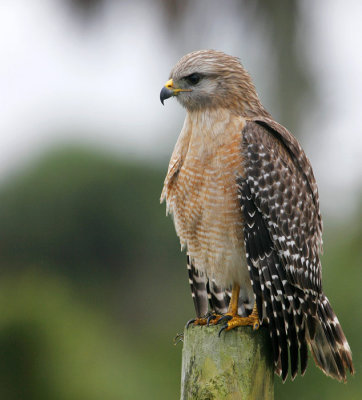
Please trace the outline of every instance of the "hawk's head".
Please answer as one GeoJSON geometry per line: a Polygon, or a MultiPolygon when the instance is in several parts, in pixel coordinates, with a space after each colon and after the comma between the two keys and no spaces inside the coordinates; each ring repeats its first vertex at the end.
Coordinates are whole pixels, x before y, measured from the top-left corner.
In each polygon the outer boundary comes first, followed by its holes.
{"type": "Polygon", "coordinates": [[[219,51],[211,50],[202,50],[187,54],[179,60],[170,73],[170,78],[162,89],[160,95],[161,102],[172,96],[176,96],[179,101],[187,110],[192,111],[201,110],[205,108],[214,108],[219,107],[228,108],[236,112],[240,115],[263,115],[267,114],[263,108],[259,100],[250,76],[243,67],[238,58],[231,56],[219,51]]]}

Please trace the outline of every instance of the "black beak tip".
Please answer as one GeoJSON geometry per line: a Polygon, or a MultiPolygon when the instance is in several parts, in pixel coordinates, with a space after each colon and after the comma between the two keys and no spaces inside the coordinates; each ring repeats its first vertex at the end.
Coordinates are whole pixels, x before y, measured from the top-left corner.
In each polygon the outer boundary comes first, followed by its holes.
{"type": "Polygon", "coordinates": [[[164,101],[172,96],[173,96],[173,91],[165,87],[163,87],[160,93],[160,100],[163,105],[164,105],[164,101]]]}

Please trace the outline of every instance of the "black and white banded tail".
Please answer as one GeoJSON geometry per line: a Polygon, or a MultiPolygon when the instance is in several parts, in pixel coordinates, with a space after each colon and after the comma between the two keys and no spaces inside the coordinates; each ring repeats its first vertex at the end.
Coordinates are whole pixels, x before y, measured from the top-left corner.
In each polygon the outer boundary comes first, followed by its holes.
{"type": "Polygon", "coordinates": [[[197,318],[204,317],[209,311],[220,314],[226,312],[230,299],[230,295],[224,290],[218,287],[213,280],[210,281],[206,276],[195,268],[189,256],[187,256],[187,267],[189,278],[189,282],[191,290],[191,294],[193,299],[197,318]]]}
{"type": "MultiPolygon", "coordinates": [[[[193,298],[195,310],[197,318],[201,318],[209,312],[220,314],[224,314],[227,312],[231,296],[231,290],[218,287],[213,279],[209,279],[195,268],[189,256],[187,256],[187,267],[192,298],[193,298]]],[[[248,316],[252,311],[253,305],[249,303],[247,298],[245,298],[243,290],[240,292],[239,301],[238,314],[244,317],[248,316]]]]}

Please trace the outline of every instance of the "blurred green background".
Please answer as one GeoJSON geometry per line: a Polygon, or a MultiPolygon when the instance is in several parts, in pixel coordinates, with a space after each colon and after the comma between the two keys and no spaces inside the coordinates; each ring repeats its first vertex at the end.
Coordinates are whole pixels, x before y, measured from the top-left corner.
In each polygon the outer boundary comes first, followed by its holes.
{"type": "MultiPolygon", "coordinates": [[[[349,184],[341,179],[333,185],[328,184],[331,173],[340,179],[328,157],[327,142],[332,141],[333,133],[316,138],[309,130],[319,127],[313,118],[325,117],[334,108],[317,82],[319,76],[312,67],[307,49],[312,48],[311,37],[304,32],[312,30],[313,12],[307,17],[296,1],[234,1],[229,4],[234,25],[242,27],[240,31],[232,31],[236,42],[223,48],[227,12],[216,2],[199,2],[210,7],[210,21],[222,20],[216,25],[210,23],[193,31],[190,27],[203,9],[189,1],[117,2],[96,0],[48,1],[46,6],[35,8],[35,13],[48,9],[49,17],[58,10],[87,37],[110,9],[123,10],[115,16],[123,23],[137,11],[141,22],[158,15],[154,29],[162,24],[158,45],[149,44],[172,54],[166,59],[158,52],[149,73],[157,75],[150,95],[144,82],[134,98],[117,86],[115,91],[130,104],[137,104],[143,91],[158,117],[154,121],[143,104],[136,113],[117,106],[111,97],[92,110],[76,105],[77,116],[83,114],[82,121],[70,122],[67,113],[48,120],[45,125],[25,123],[6,130],[2,127],[4,161],[9,153],[12,161],[3,165],[0,184],[0,399],[9,400],[175,399],[179,398],[182,342],[175,346],[172,340],[194,313],[188,285],[185,261],[170,218],[166,218],[164,205],[160,206],[159,199],[170,153],[182,123],[184,112],[175,105],[163,110],[158,101],[158,93],[174,62],[185,52],[204,47],[214,47],[231,52],[240,42],[246,63],[256,66],[256,83],[268,107],[281,122],[292,129],[311,156],[321,190],[321,205],[324,222],[323,284],[352,348],[356,373],[346,384],[340,384],[324,376],[311,359],[305,377],[283,384],[276,376],[275,399],[358,399],[362,397],[361,290],[362,237],[361,188],[358,170],[349,184]],[[93,113],[103,113],[108,106],[117,110],[114,132],[107,124],[92,124],[93,113]],[[255,47],[245,44],[249,38],[241,33],[249,32],[255,47]],[[11,139],[18,140],[14,149],[5,147],[11,139]],[[313,122],[306,123],[304,115],[308,112],[313,122]],[[264,62],[268,57],[272,62],[272,70],[264,62]],[[147,11],[152,5],[154,14],[147,11]]],[[[59,112],[65,102],[72,102],[73,91],[68,88],[51,108],[59,112]]],[[[25,17],[20,0],[9,4],[2,10],[10,13],[16,3],[15,22],[25,17]]],[[[136,26],[119,41],[146,40],[136,26]]],[[[41,86],[43,71],[34,72],[35,87],[41,86]]],[[[28,112],[44,115],[50,111],[39,106],[28,112]]],[[[347,166],[361,167],[360,160],[348,159],[347,166]]],[[[10,113],[4,109],[14,122],[25,114],[10,113]]],[[[122,55],[125,64],[134,55],[126,51],[122,55]]],[[[120,81],[130,80],[130,76],[120,71],[120,81]]],[[[19,99],[31,96],[22,89],[18,93],[19,99]]],[[[13,74],[20,80],[27,67],[13,74]]],[[[61,83],[66,89],[69,84],[65,74],[61,83]]],[[[93,57],[103,58],[102,50],[93,57]]],[[[99,49],[106,47],[101,39],[99,49]]],[[[62,35],[70,35],[65,27],[62,35]]],[[[14,111],[22,108],[15,104],[14,111]]]]}

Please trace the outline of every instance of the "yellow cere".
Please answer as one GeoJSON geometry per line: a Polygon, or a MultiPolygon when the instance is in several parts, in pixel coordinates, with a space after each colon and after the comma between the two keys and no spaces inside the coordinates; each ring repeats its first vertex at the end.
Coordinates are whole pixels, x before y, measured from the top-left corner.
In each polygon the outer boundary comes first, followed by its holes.
{"type": "Polygon", "coordinates": [[[165,87],[169,89],[173,88],[173,80],[171,79],[166,82],[165,87]]]}

